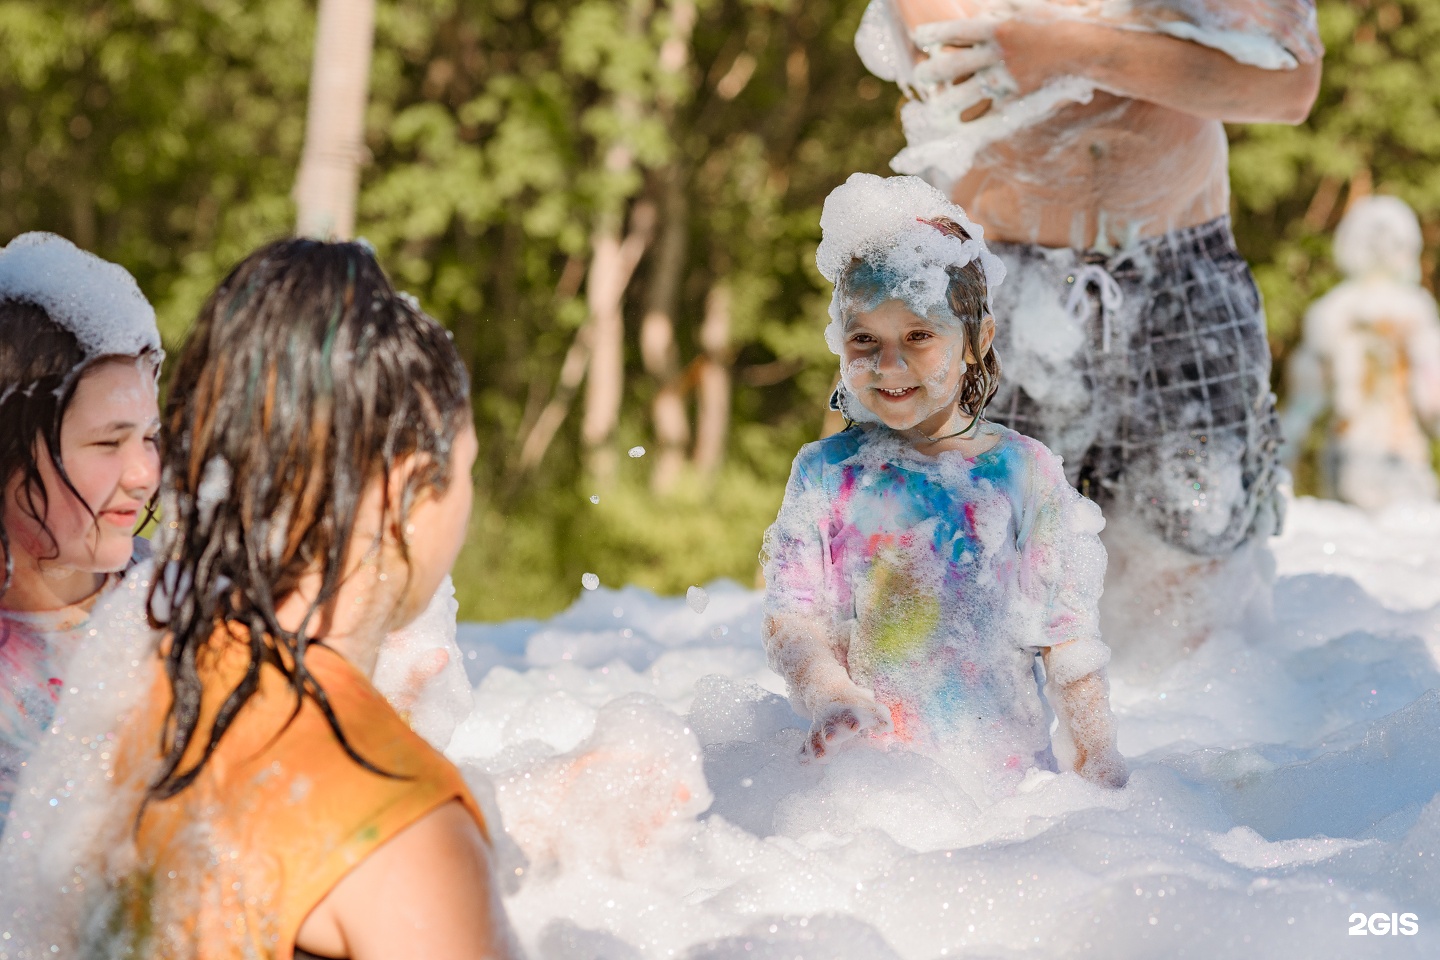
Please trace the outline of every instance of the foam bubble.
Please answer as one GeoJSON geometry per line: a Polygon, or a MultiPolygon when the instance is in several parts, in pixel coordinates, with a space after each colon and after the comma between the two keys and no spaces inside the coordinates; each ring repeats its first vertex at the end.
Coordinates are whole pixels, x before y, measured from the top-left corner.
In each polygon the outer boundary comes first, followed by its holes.
{"type": "Polygon", "coordinates": [[[154,311],[127,270],[80,249],[66,239],[50,233],[34,232],[20,235],[0,250],[0,298],[26,301],[40,306],[55,322],[74,334],[88,357],[137,355],[147,350],[162,348],[154,311]]]}

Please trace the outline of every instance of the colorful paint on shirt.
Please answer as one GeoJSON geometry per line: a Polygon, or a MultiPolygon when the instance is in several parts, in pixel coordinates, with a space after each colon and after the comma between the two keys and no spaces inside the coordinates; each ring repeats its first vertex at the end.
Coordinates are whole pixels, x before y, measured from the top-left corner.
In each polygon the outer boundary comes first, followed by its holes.
{"type": "Polygon", "coordinates": [[[1105,569],[1099,510],[1066,483],[1060,461],[1041,444],[1004,428],[987,424],[997,443],[973,459],[954,451],[926,457],[885,427],[855,427],[800,450],[780,514],[766,538],[767,613],[805,616],[826,624],[853,680],[890,708],[899,740],[965,750],[986,768],[1019,772],[1037,765],[1050,768],[1049,715],[1036,681],[1036,653],[1051,647],[1050,668],[1077,677],[1103,666],[1109,655],[1098,635],[1098,602],[1105,569]]]}

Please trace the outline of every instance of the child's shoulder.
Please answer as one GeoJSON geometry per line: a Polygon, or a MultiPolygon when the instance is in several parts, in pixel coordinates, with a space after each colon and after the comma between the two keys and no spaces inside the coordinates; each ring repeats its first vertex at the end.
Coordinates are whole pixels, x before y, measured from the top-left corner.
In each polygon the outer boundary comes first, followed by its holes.
{"type": "Polygon", "coordinates": [[[1020,463],[1026,468],[1023,472],[1043,486],[1051,486],[1057,484],[1067,484],[1062,458],[1039,440],[1001,425],[993,424],[992,428],[1000,431],[1001,436],[993,450],[1001,456],[1020,463]]]}
{"type": "Polygon", "coordinates": [[[851,426],[839,432],[802,446],[794,459],[797,471],[812,476],[820,475],[826,467],[839,464],[855,456],[865,443],[865,433],[859,426],[851,426]]]}

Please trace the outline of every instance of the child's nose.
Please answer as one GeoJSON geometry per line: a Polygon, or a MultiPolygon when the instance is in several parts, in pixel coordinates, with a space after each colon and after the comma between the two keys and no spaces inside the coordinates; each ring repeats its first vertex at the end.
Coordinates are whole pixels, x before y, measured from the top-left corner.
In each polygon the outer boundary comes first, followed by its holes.
{"type": "Polygon", "coordinates": [[[895,372],[904,371],[907,367],[900,346],[896,344],[884,344],[881,348],[879,358],[879,372],[895,372]]]}
{"type": "Polygon", "coordinates": [[[140,448],[135,450],[127,460],[121,479],[122,489],[147,500],[159,486],[160,478],[159,452],[148,444],[143,444],[140,448]]]}

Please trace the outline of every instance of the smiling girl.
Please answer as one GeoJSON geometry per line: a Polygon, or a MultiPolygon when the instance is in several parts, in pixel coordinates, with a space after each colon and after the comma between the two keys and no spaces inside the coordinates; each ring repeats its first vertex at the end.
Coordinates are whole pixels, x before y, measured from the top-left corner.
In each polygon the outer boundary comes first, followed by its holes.
{"type": "Polygon", "coordinates": [[[1067,484],[1059,459],[1040,443],[983,419],[1000,374],[989,302],[1005,268],[985,247],[982,231],[940,193],[918,178],[855,175],[827,199],[822,217],[821,271],[835,286],[826,341],[842,360],[841,382],[833,401],[851,423],[846,430],[799,451],[776,524],[765,535],[766,644],[772,666],[786,679],[795,708],[812,721],[805,755],[824,758],[846,739],[865,733],[961,756],[991,795],[1007,794],[1031,768],[1055,770],[1043,682],[1081,776],[1110,787],[1124,784],[1127,769],[1115,745],[1105,668],[1110,653],[1099,637],[1097,609],[1105,566],[1099,510],[1067,484]]]}
{"type": "Polygon", "coordinates": [[[51,234],[25,234],[0,251],[0,478],[3,482],[3,520],[0,525],[5,574],[0,584],[0,816],[7,813],[20,771],[51,719],[64,684],[60,668],[77,645],[96,600],[147,544],[133,536],[158,488],[159,478],[157,376],[163,355],[153,311],[128,273],[51,234]]]}

